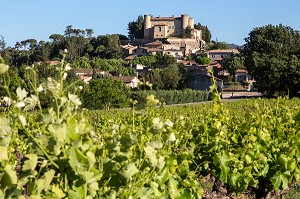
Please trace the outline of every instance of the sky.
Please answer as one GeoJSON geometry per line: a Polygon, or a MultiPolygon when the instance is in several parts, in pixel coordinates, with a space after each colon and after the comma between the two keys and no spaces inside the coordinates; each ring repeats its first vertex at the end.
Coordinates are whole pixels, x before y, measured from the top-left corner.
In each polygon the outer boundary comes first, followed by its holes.
{"type": "Polygon", "coordinates": [[[300,30],[300,0],[289,0],[285,1],[279,0],[199,0],[107,0],[47,0],[3,0],[0,4],[1,15],[0,24],[0,35],[2,35],[8,46],[14,46],[16,42],[31,39],[49,41],[49,36],[53,34],[63,34],[66,26],[71,25],[77,29],[85,29],[90,28],[94,30],[94,36],[109,34],[119,34],[128,35],[127,24],[131,21],[136,20],[139,15],[149,14],[156,16],[168,17],[173,15],[178,16],[182,14],[187,14],[195,19],[195,23],[200,23],[208,26],[212,34],[212,39],[240,45],[244,45],[244,40],[254,28],[264,26],[270,24],[276,25],[281,24],[292,27],[293,29],[300,30]]]}

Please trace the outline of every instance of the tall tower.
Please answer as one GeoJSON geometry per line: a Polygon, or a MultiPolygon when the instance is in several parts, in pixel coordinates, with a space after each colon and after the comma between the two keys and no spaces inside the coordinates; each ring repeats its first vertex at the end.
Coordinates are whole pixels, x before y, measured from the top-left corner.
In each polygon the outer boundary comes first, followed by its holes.
{"type": "Polygon", "coordinates": [[[194,18],[192,17],[190,17],[188,23],[188,25],[192,28],[190,29],[194,29],[194,18]]]}
{"type": "Polygon", "coordinates": [[[152,38],[151,33],[151,16],[149,15],[144,15],[144,39],[150,39],[152,38]]]}
{"type": "Polygon", "coordinates": [[[181,17],[182,28],[182,32],[184,32],[187,27],[189,23],[189,16],[186,14],[182,14],[181,17]]]}

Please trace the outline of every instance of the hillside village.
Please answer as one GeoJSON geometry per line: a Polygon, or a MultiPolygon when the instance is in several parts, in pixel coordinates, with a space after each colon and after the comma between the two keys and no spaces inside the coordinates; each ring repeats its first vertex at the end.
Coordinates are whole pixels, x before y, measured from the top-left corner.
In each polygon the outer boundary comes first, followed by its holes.
{"type": "MultiPolygon", "coordinates": [[[[158,92],[162,101],[171,100],[167,103],[179,103],[206,101],[209,97],[207,93],[212,83],[213,76],[220,92],[225,91],[249,91],[253,89],[254,80],[245,68],[239,50],[235,48],[230,49],[230,44],[211,40],[211,34],[207,26],[203,26],[192,17],[187,14],[183,14],[179,16],[154,16],[150,15],[138,16],[137,20],[128,23],[128,36],[118,34],[93,36],[93,29],[84,30],[75,28],[71,25],[67,26],[63,34],[53,34],[49,36],[50,41],[39,41],[32,39],[16,42],[15,47],[6,47],[3,37],[1,42],[4,47],[0,52],[3,60],[11,66],[10,75],[14,80],[10,82],[9,88],[13,90],[19,87],[31,89],[32,74],[27,71],[28,66],[35,66],[37,78],[35,81],[41,85],[48,81],[49,77],[55,79],[59,78],[56,71],[58,66],[62,64],[62,58],[72,68],[65,77],[71,91],[76,86],[82,87],[82,91],[77,91],[86,107],[98,109],[108,106],[119,107],[127,107],[130,99],[144,102],[147,95],[142,92],[158,92]],[[100,104],[107,101],[112,101],[106,105],[100,104]],[[108,99],[107,92],[112,96],[108,99]],[[119,98],[112,97],[119,94],[119,98]],[[119,93],[114,95],[114,91],[119,93]],[[95,104],[91,105],[93,100],[95,104]]],[[[0,94],[2,98],[6,96],[5,88],[0,88],[0,94]]],[[[45,96],[44,104],[49,103],[45,96]]]]}
{"type": "MultiPolygon", "coordinates": [[[[209,90],[211,75],[207,73],[209,68],[213,69],[216,77],[219,88],[223,88],[223,80],[230,75],[222,66],[223,59],[240,53],[237,49],[221,49],[207,50],[207,44],[202,38],[202,31],[194,28],[194,18],[186,14],[183,14],[178,17],[173,16],[169,17],[155,17],[151,15],[144,15],[144,37],[141,39],[121,40],[121,47],[125,56],[124,60],[130,63],[137,57],[145,56],[166,55],[174,57],[177,63],[185,66],[186,70],[191,71],[194,75],[188,86],[189,88],[197,90],[209,90]],[[192,60],[186,58],[199,55],[204,53],[209,59],[211,63],[205,64],[200,64],[192,60]],[[190,31],[188,38],[182,38],[182,34],[187,30],[190,31]]],[[[114,77],[114,79],[119,79],[128,85],[133,88],[137,87],[140,80],[141,75],[145,75],[151,68],[150,66],[139,64],[131,64],[131,68],[134,68],[137,74],[136,76],[126,77],[114,77]]],[[[233,81],[238,82],[245,82],[251,85],[254,81],[248,73],[246,69],[241,68],[236,71],[233,81]]],[[[82,69],[76,69],[76,74],[79,75],[86,83],[90,80],[92,75],[90,70],[83,74],[81,73],[82,69]]],[[[250,85],[244,88],[249,91],[250,89],[250,85]]]]}

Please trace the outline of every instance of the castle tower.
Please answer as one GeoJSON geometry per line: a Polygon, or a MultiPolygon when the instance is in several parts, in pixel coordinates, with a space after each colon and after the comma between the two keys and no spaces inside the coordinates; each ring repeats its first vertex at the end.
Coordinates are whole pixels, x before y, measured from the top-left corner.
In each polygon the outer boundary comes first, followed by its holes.
{"type": "Polygon", "coordinates": [[[144,15],[144,39],[151,39],[151,16],[149,15],[144,15]]]}
{"type": "Polygon", "coordinates": [[[182,14],[181,17],[182,28],[182,32],[186,29],[189,24],[189,16],[186,14],[182,14]]]}
{"type": "Polygon", "coordinates": [[[190,29],[194,29],[194,18],[192,17],[190,17],[188,23],[188,25],[192,28],[190,29]]]}

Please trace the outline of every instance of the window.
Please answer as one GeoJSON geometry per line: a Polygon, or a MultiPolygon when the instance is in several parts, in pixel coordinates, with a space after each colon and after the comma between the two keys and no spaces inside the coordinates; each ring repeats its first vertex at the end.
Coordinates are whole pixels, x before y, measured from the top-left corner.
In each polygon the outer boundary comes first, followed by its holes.
{"type": "Polygon", "coordinates": [[[161,26],[160,28],[159,26],[159,32],[163,31],[162,30],[161,26]]]}
{"type": "Polygon", "coordinates": [[[246,80],[246,75],[238,75],[237,78],[237,82],[247,81],[246,80]]]}

